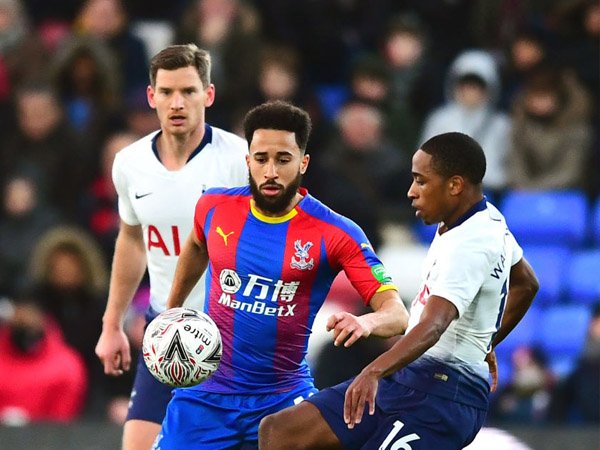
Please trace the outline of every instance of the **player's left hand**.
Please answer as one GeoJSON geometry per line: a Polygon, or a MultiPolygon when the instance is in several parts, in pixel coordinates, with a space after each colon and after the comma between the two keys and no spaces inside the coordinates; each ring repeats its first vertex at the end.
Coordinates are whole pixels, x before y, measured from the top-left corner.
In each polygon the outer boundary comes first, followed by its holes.
{"type": "Polygon", "coordinates": [[[375,411],[375,400],[378,388],[379,379],[374,373],[363,370],[353,381],[349,386],[345,394],[344,411],[344,420],[349,429],[353,429],[355,425],[360,423],[362,419],[365,409],[365,407],[368,403],[368,414],[373,415],[375,411]]]}
{"type": "Polygon", "coordinates": [[[334,345],[337,346],[344,344],[345,347],[349,347],[361,337],[367,338],[371,333],[370,324],[363,317],[359,317],[347,312],[338,312],[330,316],[327,321],[327,331],[333,331],[334,345]]]}
{"type": "Polygon", "coordinates": [[[494,349],[486,355],[485,361],[488,363],[491,376],[492,376],[492,383],[490,389],[491,392],[495,392],[497,388],[498,382],[498,368],[496,355],[494,349]]]}

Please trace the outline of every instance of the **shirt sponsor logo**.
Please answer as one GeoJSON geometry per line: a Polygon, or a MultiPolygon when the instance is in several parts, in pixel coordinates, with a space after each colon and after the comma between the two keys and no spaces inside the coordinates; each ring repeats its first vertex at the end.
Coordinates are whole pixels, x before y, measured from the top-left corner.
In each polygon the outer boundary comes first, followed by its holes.
{"type": "Polygon", "coordinates": [[[222,237],[225,245],[226,247],[228,244],[228,237],[234,233],[233,231],[228,233],[226,233],[222,230],[220,226],[217,226],[215,231],[216,231],[217,234],[222,237]]]}
{"type": "Polygon", "coordinates": [[[242,297],[254,300],[251,302],[243,301],[233,298],[232,295],[238,292],[242,286],[242,282],[239,276],[235,271],[229,269],[225,269],[220,272],[219,281],[223,292],[217,302],[221,305],[240,310],[262,315],[283,317],[290,316],[294,316],[296,305],[293,301],[295,295],[300,285],[299,281],[284,282],[283,280],[275,280],[258,275],[252,274],[248,274],[248,281],[242,292],[242,297]]]}
{"type": "Polygon", "coordinates": [[[247,311],[255,314],[259,314],[267,316],[272,316],[283,317],[294,316],[294,311],[297,304],[290,304],[275,306],[268,306],[268,304],[264,302],[255,300],[253,303],[241,302],[232,298],[230,294],[223,293],[219,299],[218,303],[224,306],[243,311],[247,311]]]}
{"type": "Polygon", "coordinates": [[[234,294],[240,289],[241,285],[241,280],[239,276],[235,271],[229,269],[225,269],[221,271],[219,279],[221,288],[223,292],[230,294],[234,294]]]}
{"type": "Polygon", "coordinates": [[[310,256],[308,252],[313,245],[313,243],[309,241],[305,244],[302,244],[301,240],[297,240],[293,243],[296,251],[295,255],[291,259],[291,267],[300,270],[311,270],[314,266],[314,258],[308,259],[310,256]]]}

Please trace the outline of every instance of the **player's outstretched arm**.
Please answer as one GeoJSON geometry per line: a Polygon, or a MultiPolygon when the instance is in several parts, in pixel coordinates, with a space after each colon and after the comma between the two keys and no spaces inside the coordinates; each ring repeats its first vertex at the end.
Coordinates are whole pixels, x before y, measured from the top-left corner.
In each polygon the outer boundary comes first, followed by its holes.
{"type": "Polygon", "coordinates": [[[500,328],[496,334],[492,343],[492,348],[494,348],[510,333],[523,317],[529,308],[539,288],[539,282],[532,268],[525,258],[523,258],[511,267],[509,287],[507,301],[500,328]]]}
{"type": "Polygon", "coordinates": [[[327,331],[333,331],[334,346],[343,345],[348,348],[359,339],[374,335],[380,337],[390,337],[404,333],[408,323],[408,313],[395,288],[374,294],[371,300],[370,304],[374,312],[358,316],[342,311],[331,315],[327,322],[327,331]]]}
{"type": "Polygon", "coordinates": [[[193,229],[184,244],[178,260],[172,286],[167,301],[167,308],[180,307],[188,296],[204,272],[208,264],[208,254],[206,244],[197,238],[193,229]]]}
{"type": "Polygon", "coordinates": [[[369,414],[374,414],[375,408],[375,399],[377,392],[379,379],[388,376],[412,362],[424,353],[436,343],[452,321],[457,317],[458,312],[454,304],[444,298],[436,296],[430,296],[420,318],[419,323],[389,349],[364,368],[349,386],[345,394],[344,413],[344,419],[350,429],[361,422],[365,405],[369,404],[369,414]]]}
{"type": "Polygon", "coordinates": [[[405,333],[408,324],[409,314],[396,289],[389,289],[375,294],[370,301],[370,305],[375,312],[361,316],[362,319],[369,319],[373,324],[373,328],[371,334],[378,337],[390,337],[405,333]]]}
{"type": "Polygon", "coordinates": [[[125,371],[129,370],[131,361],[129,342],[123,328],[124,318],[129,305],[138,287],[146,268],[146,259],[141,226],[131,226],[121,221],[119,233],[116,241],[112,267],[108,301],[103,318],[102,332],[95,350],[97,355],[103,363],[105,373],[109,375],[120,375],[125,371]]]}

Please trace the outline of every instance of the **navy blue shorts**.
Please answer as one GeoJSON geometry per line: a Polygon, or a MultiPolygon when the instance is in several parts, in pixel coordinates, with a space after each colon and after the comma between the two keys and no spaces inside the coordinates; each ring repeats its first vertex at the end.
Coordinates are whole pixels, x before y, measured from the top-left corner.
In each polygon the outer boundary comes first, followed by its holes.
{"type": "Polygon", "coordinates": [[[176,389],[172,400],[169,404],[162,428],[153,448],[163,450],[178,450],[182,449],[195,450],[258,449],[258,426],[263,417],[299,403],[315,393],[317,389],[311,386],[303,386],[289,392],[273,394],[225,394],[206,392],[188,388],[176,389]]]}
{"type": "Polygon", "coordinates": [[[366,408],[362,421],[349,430],[343,419],[344,394],[351,381],[350,380],[333,387],[326,389],[306,400],[316,406],[339,439],[345,449],[382,450],[400,449],[423,450],[429,449],[460,450],[472,441],[483,424],[486,416],[486,410],[477,408],[396,384],[394,397],[402,397],[402,403],[393,411],[383,411],[377,406],[374,416],[370,416],[366,408]]]}
{"type": "MultiPolygon", "coordinates": [[[[151,374],[146,366],[141,351],[137,362],[136,373],[131,394],[128,413],[127,420],[142,420],[156,423],[160,425],[164,418],[168,404],[172,397],[173,388],[160,382],[151,374]]],[[[146,315],[146,327],[151,320],[158,314],[150,308],[146,315]]]]}

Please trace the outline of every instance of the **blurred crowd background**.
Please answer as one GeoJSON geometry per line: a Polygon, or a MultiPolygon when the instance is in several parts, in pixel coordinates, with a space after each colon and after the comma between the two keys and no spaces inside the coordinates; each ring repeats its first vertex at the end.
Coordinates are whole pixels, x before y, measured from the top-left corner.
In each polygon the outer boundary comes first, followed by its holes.
{"type": "MultiPolygon", "coordinates": [[[[110,171],[115,152],[160,126],[146,99],[149,58],[168,44],[193,42],[212,53],[216,103],[206,111],[208,123],[241,134],[241,120],[249,107],[269,99],[287,99],[308,110],[315,126],[309,145],[312,163],[304,182],[312,194],[362,226],[397,282],[407,305],[418,290],[419,270],[432,230],[417,223],[407,198],[412,154],[425,139],[445,131],[463,131],[481,142],[488,159],[485,193],[503,212],[539,276],[542,288],[531,312],[499,350],[501,388],[493,397],[488,424],[579,424],[600,422],[600,205],[600,134],[599,130],[600,58],[600,3],[587,0],[170,0],[60,0],[0,0],[0,353],[0,423],[11,425],[48,421],[102,420],[118,424],[124,420],[132,375],[108,380],[94,352],[106,300],[110,263],[119,220],[110,171]]],[[[309,354],[319,388],[353,375],[391,343],[367,340],[343,350],[332,347],[319,317],[309,354]]],[[[149,291],[144,283],[134,299],[126,323],[133,350],[140,347],[149,291]]],[[[338,277],[323,313],[344,307],[360,313],[361,303],[346,279],[338,277]]]]}

